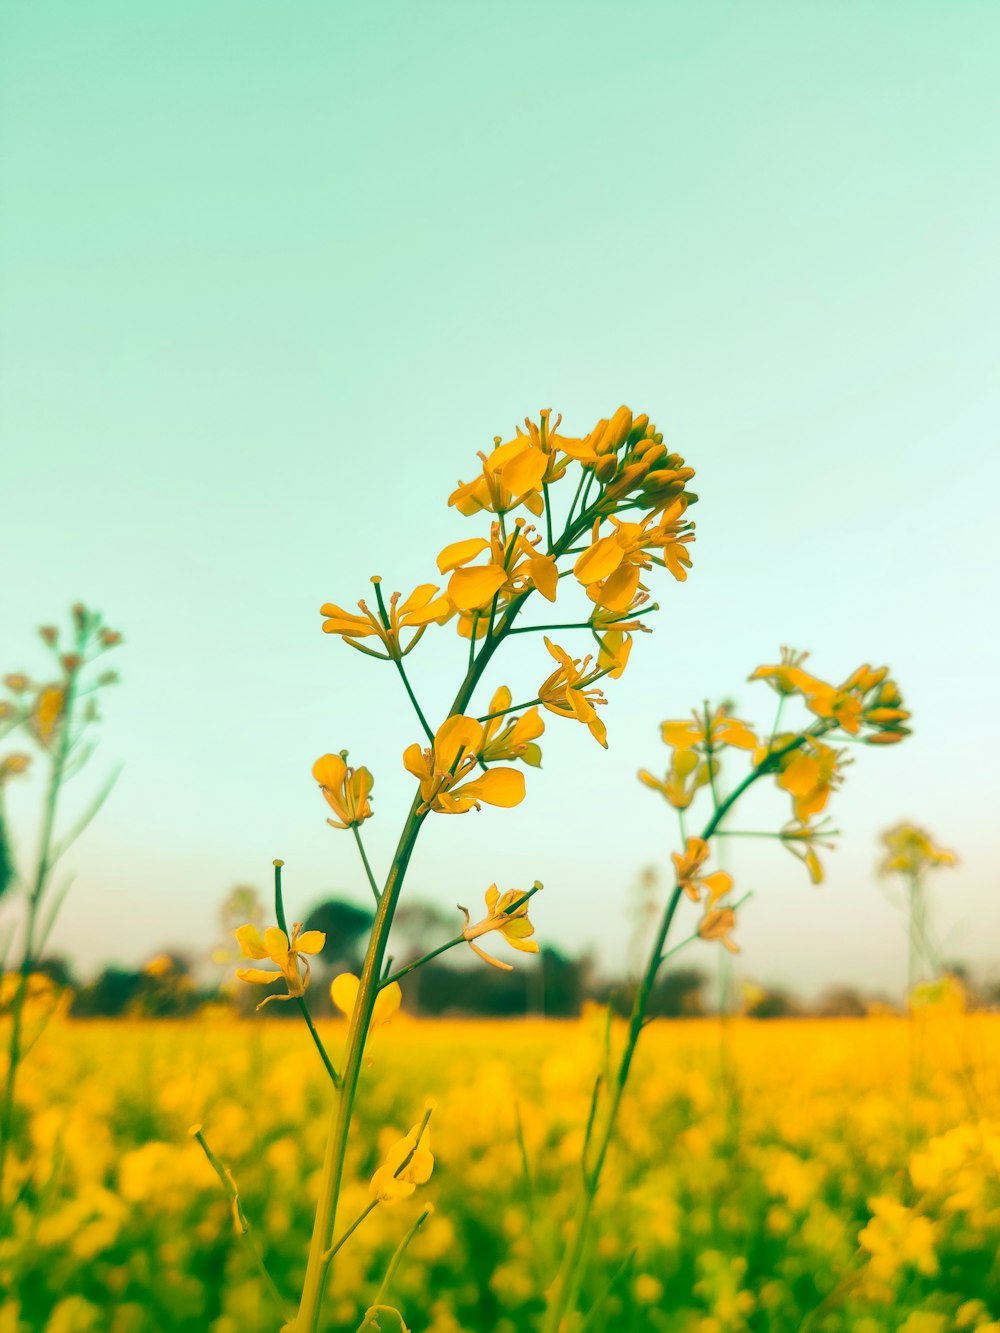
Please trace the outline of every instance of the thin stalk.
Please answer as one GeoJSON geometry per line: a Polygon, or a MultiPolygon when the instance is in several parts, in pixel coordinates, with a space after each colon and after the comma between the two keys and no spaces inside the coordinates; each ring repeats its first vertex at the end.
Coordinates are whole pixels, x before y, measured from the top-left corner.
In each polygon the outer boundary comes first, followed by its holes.
{"type": "Polygon", "coordinates": [[[434,734],[429,725],[411,686],[408,677],[400,659],[393,657],[394,661],[405,689],[428,740],[433,744],[434,734]]]}
{"type": "MultiPolygon", "coordinates": [[[[329,1076],[335,1087],[340,1088],[341,1077],[333,1065],[315,1026],[304,997],[299,995],[293,997],[306,1024],[307,1028],[329,1076]]],[[[275,913],[278,926],[285,933],[286,939],[290,938],[283,901],[281,874],[284,862],[280,860],[274,860],[274,883],[275,913]]]]}
{"type": "Polygon", "coordinates": [[[373,893],[376,905],[378,904],[381,895],[367,857],[358,825],[353,823],[352,828],[358,850],[361,857],[370,887],[373,893]]]}
{"type": "MultiPolygon", "coordinates": [[[[657,975],[665,957],[665,944],[683,894],[682,886],[675,884],[660,921],[642,979],[633,999],[626,1042],[619,1062],[600,1130],[593,1138],[596,1145],[591,1163],[583,1161],[584,1187],[572,1223],[571,1237],[558,1272],[542,1328],[542,1333],[560,1333],[563,1319],[574,1306],[582,1272],[582,1266],[597,1192],[608,1151],[614,1135],[619,1111],[639,1037],[646,1023],[646,1009],[657,975]]],[[[734,804],[756,780],[771,771],[779,759],[802,744],[805,737],[799,735],[793,742],[763,759],[716,807],[700,835],[706,842],[713,836],[734,804]]]]}
{"type": "Polygon", "coordinates": [[[196,1124],[190,1131],[201,1147],[209,1163],[216,1173],[230,1201],[236,1230],[243,1240],[283,1318],[288,1318],[288,1309],[265,1263],[262,1253],[252,1235],[250,1224],[243,1209],[238,1190],[232,1173],[215,1154],[206,1141],[201,1126],[196,1124]]]}
{"type": "Polygon", "coordinates": [[[431,1214],[431,1207],[426,1207],[413,1223],[397,1246],[391,1258],[381,1285],[372,1304],[376,1306],[384,1303],[387,1296],[390,1284],[409,1245],[420,1228],[431,1214]]]}
{"type": "MultiPolygon", "coordinates": [[[[354,1104],[367,1037],[381,981],[391,925],[413,851],[426,814],[418,790],[402,829],[397,847],[377,908],[348,1031],[342,1077],[331,1119],[320,1182],[319,1195],[299,1307],[293,1326],[294,1333],[316,1333],[324,1289],[331,1269],[331,1248],[354,1104]]],[[[464,713],[482,675],[500,641],[511,628],[531,589],[511,600],[493,634],[486,638],[478,655],[472,660],[447,716],[464,713]]],[[[568,525],[552,554],[562,554],[586,524],[586,512],[575,526],[568,525]]],[[[433,737],[398,660],[402,680],[431,742],[433,737]]]]}
{"type": "MultiPolygon", "coordinates": [[[[72,744],[71,725],[79,672],[72,670],[68,675],[57,746],[53,759],[44,809],[35,877],[28,894],[24,949],[19,969],[19,977],[11,1008],[11,1028],[8,1047],[8,1061],[0,1113],[0,1212],[3,1208],[5,1169],[12,1128],[17,1075],[23,1052],[24,1032],[24,1011],[30,975],[35,961],[35,936],[39,911],[53,863],[55,822],[59,797],[72,744]]],[[[77,648],[81,656],[85,638],[82,628],[78,635],[77,648]]]]}
{"type": "MultiPolygon", "coordinates": [[[[380,984],[380,989],[400,980],[401,978],[450,949],[468,941],[463,931],[449,940],[393,973],[386,973],[380,984]]],[[[505,916],[510,915],[515,912],[540,889],[533,887],[511,903],[501,914],[505,916]]]]}

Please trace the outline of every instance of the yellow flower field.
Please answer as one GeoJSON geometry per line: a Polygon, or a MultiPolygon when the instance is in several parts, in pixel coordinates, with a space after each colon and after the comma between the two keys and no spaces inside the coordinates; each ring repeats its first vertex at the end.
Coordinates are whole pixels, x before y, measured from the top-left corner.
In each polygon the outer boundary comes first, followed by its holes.
{"type": "MultiPolygon", "coordinates": [[[[701,1333],[753,1330],[942,1333],[954,1329],[1000,1330],[1000,1017],[934,1012],[918,1017],[913,1034],[903,1018],[762,1023],[743,1019],[656,1023],[644,1034],[598,1199],[598,1221],[574,1328],[701,1333]]],[[[297,1022],[238,1021],[218,1013],[189,1023],[54,1021],[34,1050],[23,1079],[8,1188],[16,1197],[13,1235],[0,1249],[0,1333],[276,1333],[281,1322],[217,1177],[189,1132],[195,1122],[236,1181],[242,1208],[280,1290],[291,1301],[301,1281],[323,1152],[331,1087],[307,1031],[297,1022]]],[[[375,1208],[340,1251],[324,1328],[354,1330],[382,1280],[394,1249],[428,1202],[434,1209],[395,1271],[388,1294],[415,1333],[514,1333],[538,1328],[562,1233],[578,1193],[579,1160],[593,1082],[605,1055],[606,1017],[595,1008],[578,1022],[398,1020],[374,1034],[363,1079],[342,1216],[355,1217],[369,1204],[371,1174],[435,1099],[428,1141],[435,1168],[412,1173],[416,1191],[375,1208]]],[[[339,1051],[347,1024],[320,1025],[331,1055],[339,1051]]]]}

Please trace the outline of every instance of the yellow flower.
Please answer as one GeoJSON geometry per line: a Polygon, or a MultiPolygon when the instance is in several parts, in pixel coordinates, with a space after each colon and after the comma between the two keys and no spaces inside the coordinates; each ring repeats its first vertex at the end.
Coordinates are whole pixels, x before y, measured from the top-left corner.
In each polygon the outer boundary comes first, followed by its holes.
{"type": "Polygon", "coordinates": [[[830,793],[842,780],[841,769],[846,762],[843,751],[837,750],[810,736],[803,747],[784,756],[780,761],[780,770],[776,776],[777,785],[792,795],[795,818],[802,824],[808,823],[811,818],[825,809],[830,793]]]}
{"type": "Polygon", "coordinates": [[[805,659],[810,655],[806,652],[800,652],[783,645],[780,650],[781,659],[779,664],[758,666],[748,679],[752,681],[762,679],[773,689],[782,696],[788,696],[798,693],[803,693],[804,686],[814,680],[801,667],[805,659]]]}
{"type": "MultiPolygon", "coordinates": [[[[390,982],[378,991],[374,1004],[370,1026],[370,1030],[385,1025],[391,1022],[399,1010],[402,996],[401,988],[397,982],[390,982]]],[[[349,1020],[353,1017],[360,985],[359,977],[349,973],[342,973],[331,982],[330,992],[333,1003],[349,1020]]]]}
{"type": "MultiPolygon", "coordinates": [[[[436,597],[439,588],[431,583],[418,586],[400,605],[400,592],[393,593],[384,617],[371,611],[363,599],[357,603],[363,615],[359,616],[331,603],[324,604],[320,613],[327,618],[322,625],[323,632],[338,634],[353,647],[376,657],[399,660],[414,648],[430,623],[443,624],[452,616],[453,607],[446,597],[436,597]],[[373,637],[379,638],[387,650],[386,655],[364,647],[355,640],[373,637]],[[416,631],[403,648],[400,636],[404,630],[416,631]]],[[[380,579],[376,577],[371,580],[378,587],[380,579]]]]}
{"type": "Polygon", "coordinates": [[[448,501],[467,517],[483,510],[503,515],[522,503],[537,517],[543,512],[542,486],[560,479],[566,469],[566,460],[557,458],[557,453],[565,451],[563,446],[579,443],[557,435],[561,416],[550,426],[551,408],[540,412],[539,425],[526,418],[527,436],[518,427],[514,439],[501,444],[501,437],[496,437],[494,450],[489,456],[479,453],[482,464],[481,475],[469,483],[460,483],[448,501]]]}
{"type": "Polygon", "coordinates": [[[484,740],[481,756],[487,763],[518,759],[532,766],[539,766],[542,758],[540,747],[535,743],[537,737],[544,733],[544,724],[536,706],[515,719],[505,716],[511,705],[512,697],[510,690],[503,685],[495,692],[489,707],[489,714],[495,714],[484,725],[484,740]]]}
{"type": "Polygon", "coordinates": [[[939,1270],[936,1248],[939,1232],[938,1225],[890,1196],[879,1196],[867,1200],[873,1217],[858,1235],[859,1246],[870,1255],[869,1266],[873,1274],[883,1279],[891,1279],[902,1266],[911,1265],[926,1276],[933,1277],[939,1270]]]}
{"type": "Polygon", "coordinates": [[[903,822],[881,834],[881,840],[886,849],[886,855],[878,868],[880,874],[900,873],[906,875],[918,875],[927,869],[954,866],[959,860],[954,852],[935,845],[930,834],[919,826],[903,822]]]}
{"type": "Polygon", "coordinates": [[[864,726],[873,730],[864,739],[871,744],[888,744],[898,742],[911,733],[904,723],[910,719],[909,712],[900,707],[902,701],[897,685],[887,678],[888,669],[862,664],[841,686],[834,686],[804,671],[800,665],[806,654],[796,654],[783,647],[781,664],[757,667],[750,679],[765,679],[783,695],[799,693],[816,716],[831,722],[851,735],[858,736],[864,726]]]}
{"type": "Polygon", "coordinates": [[[558,570],[555,558],[536,552],[540,537],[530,538],[534,528],[518,520],[515,532],[505,541],[498,522],[492,525],[490,539],[472,538],[450,544],[442,550],[436,561],[441,574],[451,572],[447,590],[448,598],[459,611],[467,612],[486,609],[496,597],[505,603],[534,587],[551,603],[555,600],[558,582],[558,570]],[[487,563],[479,565],[469,564],[484,551],[489,553],[487,563]]]}
{"type": "MultiPolygon", "coordinates": [[[[493,957],[476,945],[475,940],[488,933],[498,930],[512,947],[523,952],[536,953],[540,950],[537,942],[530,938],[534,933],[534,927],[528,920],[528,897],[523,891],[512,889],[500,894],[495,883],[487,889],[485,896],[487,916],[475,925],[470,925],[470,914],[465,907],[458,908],[464,913],[466,922],[463,934],[471,949],[486,962],[501,970],[512,970],[512,965],[493,957]]],[[[540,890],[541,886],[536,880],[535,891],[540,890]]]]}
{"type": "Polygon", "coordinates": [[[491,768],[477,778],[466,780],[477,765],[484,746],[485,736],[482,725],[471,717],[458,714],[448,717],[435,734],[433,749],[422,748],[415,742],[403,754],[404,767],[419,780],[422,803],[419,812],[461,813],[480,808],[480,802],[507,808],[515,806],[524,799],[525,787],[523,774],[512,768],[491,768]]]}
{"type": "Polygon", "coordinates": [[[685,546],[694,540],[693,525],[682,521],[684,505],[678,502],[660,517],[650,516],[640,522],[627,522],[612,516],[610,520],[614,531],[606,536],[600,537],[600,520],[595,521],[592,544],[578,558],[574,566],[574,574],[592,600],[608,610],[622,612],[630,606],[639,588],[640,569],[650,569],[655,562],[665,567],[681,582],[692,562],[685,546]],[[662,552],[657,556],[650,555],[650,550],[662,552]]]}
{"type": "Polygon", "coordinates": [[[692,901],[700,902],[702,889],[706,892],[709,907],[729,892],[733,883],[732,877],[725,871],[718,871],[706,876],[698,873],[710,854],[708,842],[696,837],[687,837],[685,853],[673,853],[672,858],[675,868],[676,883],[692,901]]]}
{"type": "Polygon", "coordinates": [[[567,441],[565,451],[571,457],[577,460],[586,468],[595,468],[599,481],[605,481],[614,476],[617,465],[617,453],[636,431],[635,439],[642,438],[649,424],[648,416],[637,418],[634,423],[631,410],[622,404],[610,420],[601,419],[587,437],[581,440],[567,441]]]}
{"type": "Polygon", "coordinates": [[[49,685],[41,689],[36,699],[31,717],[32,727],[38,739],[43,746],[49,746],[55,734],[65,705],[65,690],[59,685],[49,685]]]}
{"type": "Polygon", "coordinates": [[[596,666],[599,671],[606,672],[613,679],[618,679],[623,674],[631,653],[632,641],[631,635],[621,628],[610,630],[602,636],[596,666]]]}
{"type": "Polygon", "coordinates": [[[28,689],[30,685],[30,680],[24,673],[16,672],[6,674],[3,679],[4,685],[13,692],[20,693],[28,689]]]}
{"type": "Polygon", "coordinates": [[[603,747],[607,749],[606,728],[597,716],[595,705],[602,705],[606,702],[602,690],[590,685],[602,673],[595,668],[588,672],[592,658],[574,659],[562,648],[543,636],[548,651],[559,665],[538,689],[538,696],[543,707],[559,716],[572,718],[588,726],[591,733],[603,747]]]}
{"type": "Polygon", "coordinates": [[[21,752],[14,752],[3,757],[0,761],[0,785],[11,776],[23,774],[29,766],[31,761],[31,756],[21,752]]]}
{"type": "Polygon", "coordinates": [[[268,927],[262,935],[253,924],[245,924],[234,933],[244,957],[257,960],[268,959],[278,966],[279,972],[253,968],[239,968],[236,974],[239,979],[252,984],[270,985],[280,976],[286,980],[288,994],[268,996],[257,1006],[258,1010],[272,1000],[285,1000],[303,995],[309,980],[309,961],[301,955],[320,953],[327,939],[323,932],[313,930],[302,932],[301,923],[294,923],[290,942],[283,930],[277,927],[268,927]],[[300,961],[305,972],[300,972],[300,961]]]}
{"type": "Polygon", "coordinates": [[[171,974],[174,970],[174,960],[167,954],[158,954],[143,966],[143,973],[152,978],[158,978],[171,974]]]}
{"type": "Polygon", "coordinates": [[[326,754],[316,761],[312,769],[312,775],[319,784],[325,799],[339,818],[326,820],[333,827],[340,829],[356,827],[373,815],[369,797],[375,783],[368,768],[353,769],[346,764],[347,751],[343,751],[340,755],[326,754]]]}
{"type": "Polygon", "coordinates": [[[800,821],[792,821],[785,825],[779,835],[785,847],[805,864],[813,884],[821,884],[825,874],[815,848],[822,847],[833,850],[835,844],[828,840],[832,835],[832,830],[800,821]]]}
{"type": "Polygon", "coordinates": [[[710,782],[709,764],[692,749],[680,749],[673,752],[669,769],[662,781],[646,770],[639,770],[638,777],[645,785],[660,792],[671,806],[677,809],[685,809],[689,807],[698,789],[710,782]]]}
{"type": "Polygon", "coordinates": [[[425,1184],[431,1177],[434,1161],[429,1144],[429,1133],[426,1116],[422,1122],[412,1127],[409,1133],[395,1143],[389,1150],[382,1165],[376,1170],[371,1179],[370,1190],[372,1198],[382,1203],[391,1204],[411,1196],[417,1185],[425,1184]]]}
{"type": "Polygon", "coordinates": [[[705,746],[708,741],[713,752],[725,745],[747,750],[754,749],[758,744],[756,736],[744,722],[728,717],[720,707],[709,720],[707,727],[704,714],[693,713],[693,721],[665,721],[660,725],[663,742],[677,750],[682,750],[705,746]]]}
{"type": "Polygon", "coordinates": [[[730,933],[736,926],[735,912],[730,908],[710,908],[706,910],[697,927],[697,932],[701,938],[707,941],[719,940],[730,953],[740,952],[739,947],[730,937],[730,933]]]}

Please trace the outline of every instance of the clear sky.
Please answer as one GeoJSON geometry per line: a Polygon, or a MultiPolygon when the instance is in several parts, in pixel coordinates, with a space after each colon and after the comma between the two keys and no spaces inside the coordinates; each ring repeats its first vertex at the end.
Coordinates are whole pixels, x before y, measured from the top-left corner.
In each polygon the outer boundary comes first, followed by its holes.
{"type": "MultiPolygon", "coordinates": [[[[819,890],[780,846],[730,843],[730,869],[755,896],[741,916],[739,974],[814,991],[833,979],[898,988],[905,974],[902,924],[872,878],[877,831],[905,816],[928,825],[963,861],[934,884],[935,912],[949,955],[1000,967],[1000,897],[997,893],[998,463],[1000,12],[994,3],[787,3],[305,4],[10,0],[0,18],[0,365],[0,666],[41,669],[33,629],[82,597],[127,635],[91,782],[118,759],[126,765],[114,798],[72,858],[78,873],[53,942],[88,966],[137,960],[163,945],[210,946],[218,903],[235,882],[267,886],[273,857],[285,857],[291,914],[333,891],[365,901],[351,837],[329,829],[309,769],[318,754],[345,746],[376,773],[377,817],[366,826],[371,857],[384,869],[412,788],[400,752],[419,735],[393,673],[320,632],[319,604],[365,596],[370,573],[405,588],[431,577],[441,545],[479,530],[445,506],[456,479],[471,476],[476,451],[543,406],[557,407],[578,434],[623,402],[650,414],[697,472],[695,569],[686,585],[660,584],[665,609],[610,695],[607,755],[580,728],[551,720],[543,765],[520,809],[434,819],[413,865],[411,891],[449,905],[540,877],[547,886],[533,913],[542,939],[620,961],[629,929],[622,909],[642,865],[666,865],[677,834],[671,811],[634,781],[635,769],[666,762],[656,725],[711,696],[733,695],[750,721],[771,717],[772,695],[744,678],[784,642],[811,649],[817,673],[840,678],[862,660],[890,663],[915,714],[915,737],[891,751],[862,750],[831,810],[845,837],[819,890]]],[[[431,712],[450,698],[461,652],[449,628],[408,660],[431,712]]],[[[508,676],[531,687],[546,673],[537,638],[524,635],[508,676]]],[[[787,817],[777,793],[759,806],[762,828],[787,817]]]]}

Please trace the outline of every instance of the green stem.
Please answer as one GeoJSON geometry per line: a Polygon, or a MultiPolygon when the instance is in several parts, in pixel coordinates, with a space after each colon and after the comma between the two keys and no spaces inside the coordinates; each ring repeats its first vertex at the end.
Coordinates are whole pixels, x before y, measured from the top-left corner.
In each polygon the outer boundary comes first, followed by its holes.
{"type": "MultiPolygon", "coordinates": [[[[315,1026],[304,996],[293,996],[306,1024],[311,1037],[329,1076],[335,1087],[339,1088],[341,1084],[341,1077],[333,1065],[315,1026]]],[[[284,906],[281,877],[283,862],[277,859],[274,863],[274,891],[276,920],[279,927],[285,934],[286,939],[290,939],[284,906]]]]}
{"type": "MultiPolygon", "coordinates": [[[[12,1002],[7,1068],[0,1112],[0,1212],[3,1211],[5,1170],[12,1129],[17,1075],[23,1052],[24,1032],[24,1011],[30,975],[35,964],[35,936],[39,911],[54,861],[54,833],[58,801],[72,744],[72,716],[79,676],[78,668],[68,674],[62,714],[59,724],[58,744],[53,758],[48,789],[46,796],[35,877],[28,894],[24,949],[21,960],[17,987],[12,1002]]],[[[77,653],[82,659],[87,630],[81,626],[77,639],[77,653]]]]}
{"type": "Polygon", "coordinates": [[[431,1208],[425,1208],[413,1223],[396,1248],[388,1265],[384,1279],[373,1302],[374,1307],[385,1302],[390,1284],[407,1249],[417,1232],[431,1214],[431,1208]]]}
{"type": "Polygon", "coordinates": [[[432,746],[434,741],[434,734],[429,725],[410,684],[408,677],[400,659],[394,657],[393,659],[409,698],[425,733],[432,746]]]}
{"type": "MultiPolygon", "coordinates": [[[[418,790],[405,821],[389,873],[378,904],[360,980],[355,1007],[350,1020],[341,1082],[332,1115],[320,1181],[319,1194],[300,1303],[293,1327],[295,1333],[317,1333],[323,1292],[331,1266],[331,1249],[352,1115],[367,1037],[382,976],[390,929],[413,851],[427,811],[421,812],[422,800],[418,790]]],[[[511,628],[531,589],[511,600],[492,636],[487,637],[463,680],[448,715],[464,714],[481,677],[500,641],[511,628]]],[[[568,527],[552,553],[561,554],[583,527],[568,527]]],[[[401,666],[396,663],[429,739],[434,737],[417,704],[401,666]]],[[[588,515],[584,513],[578,522],[585,527],[588,515]]]]}
{"type": "Polygon", "coordinates": [[[238,1190],[232,1173],[215,1154],[206,1141],[201,1126],[197,1125],[190,1131],[201,1147],[208,1161],[216,1173],[230,1201],[235,1225],[264,1280],[283,1318],[288,1318],[287,1306],[266,1266],[263,1255],[251,1234],[251,1227],[243,1209],[238,1190]]]}
{"type": "MultiPolygon", "coordinates": [[[[572,1223],[571,1234],[553,1288],[541,1333],[560,1333],[564,1318],[575,1304],[594,1205],[607,1154],[615,1132],[619,1110],[639,1038],[645,1023],[649,998],[665,956],[665,944],[683,894],[682,886],[675,884],[660,921],[641,982],[634,996],[627,1036],[599,1133],[595,1138],[596,1148],[591,1165],[583,1161],[584,1187],[572,1223]]],[[[765,757],[716,807],[700,835],[705,842],[715,835],[721,823],[736,802],[755,781],[772,770],[780,758],[800,746],[806,737],[799,736],[785,747],[765,757]]]]}
{"type": "Polygon", "coordinates": [[[373,893],[376,905],[378,904],[381,895],[367,857],[358,825],[353,823],[352,828],[358,850],[362,860],[369,884],[373,893]]]}

